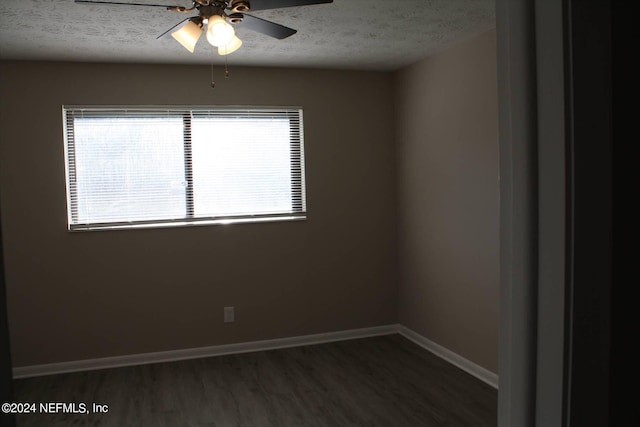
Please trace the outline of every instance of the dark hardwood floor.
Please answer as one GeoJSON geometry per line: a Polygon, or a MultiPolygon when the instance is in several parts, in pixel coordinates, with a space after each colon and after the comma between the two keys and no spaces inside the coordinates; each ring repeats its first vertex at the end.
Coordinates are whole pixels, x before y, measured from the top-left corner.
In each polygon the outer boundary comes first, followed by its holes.
{"type": "Polygon", "coordinates": [[[48,414],[42,413],[17,415],[18,426],[154,426],[292,427],[315,426],[402,426],[495,427],[497,423],[497,390],[428,352],[398,334],[326,344],[192,360],[21,379],[14,382],[16,402],[44,402],[85,403],[90,411],[92,403],[109,405],[107,414],[48,414]]]}

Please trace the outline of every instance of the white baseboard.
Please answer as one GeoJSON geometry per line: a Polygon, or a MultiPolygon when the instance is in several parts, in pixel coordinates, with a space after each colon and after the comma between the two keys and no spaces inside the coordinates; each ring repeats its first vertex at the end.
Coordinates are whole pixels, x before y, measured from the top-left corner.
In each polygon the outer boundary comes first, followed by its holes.
{"type": "Polygon", "coordinates": [[[498,375],[484,368],[448,349],[432,341],[412,330],[402,325],[398,325],[398,333],[420,346],[470,374],[481,380],[496,389],[498,389],[498,375]]]}
{"type": "Polygon", "coordinates": [[[110,357],[74,361],[13,368],[13,378],[22,378],[101,369],[166,362],[233,354],[279,349],[385,335],[398,333],[420,346],[481,380],[493,387],[498,389],[498,375],[443,347],[402,325],[393,324],[381,326],[293,337],[204,347],[110,357]]]}
{"type": "Polygon", "coordinates": [[[100,358],[13,368],[13,378],[23,378],[73,372],[93,370],[154,363],[167,362],[190,359],[277,349],[317,344],[398,333],[398,324],[325,333],[293,337],[195,348],[100,358]]]}

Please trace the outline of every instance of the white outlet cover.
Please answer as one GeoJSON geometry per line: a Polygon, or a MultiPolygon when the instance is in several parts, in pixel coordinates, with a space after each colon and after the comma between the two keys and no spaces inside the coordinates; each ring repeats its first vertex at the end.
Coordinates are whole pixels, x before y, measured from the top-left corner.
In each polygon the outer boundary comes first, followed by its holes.
{"type": "Polygon", "coordinates": [[[235,321],[234,308],[235,307],[224,307],[224,322],[226,323],[230,323],[235,321]]]}

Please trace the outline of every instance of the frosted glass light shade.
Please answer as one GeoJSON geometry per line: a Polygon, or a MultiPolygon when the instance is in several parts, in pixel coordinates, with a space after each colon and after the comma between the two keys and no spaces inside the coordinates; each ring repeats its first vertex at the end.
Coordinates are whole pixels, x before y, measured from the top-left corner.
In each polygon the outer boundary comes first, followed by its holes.
{"type": "Polygon", "coordinates": [[[234,35],[230,42],[226,45],[224,46],[218,47],[218,53],[223,56],[234,52],[240,48],[243,42],[236,36],[234,35]]]}
{"type": "Polygon", "coordinates": [[[170,34],[175,39],[184,47],[192,53],[194,52],[195,46],[201,35],[203,31],[202,27],[192,21],[188,21],[188,23],[183,26],[178,30],[170,34]]]}
{"type": "Polygon", "coordinates": [[[233,38],[235,34],[234,28],[219,15],[216,15],[209,17],[207,27],[208,25],[206,36],[209,43],[216,47],[226,46],[233,38]]]}

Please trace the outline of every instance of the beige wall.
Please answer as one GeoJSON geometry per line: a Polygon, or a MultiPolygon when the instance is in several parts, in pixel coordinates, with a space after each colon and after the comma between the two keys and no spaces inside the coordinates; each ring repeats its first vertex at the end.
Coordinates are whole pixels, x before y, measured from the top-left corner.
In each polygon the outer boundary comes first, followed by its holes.
{"type": "Polygon", "coordinates": [[[499,160],[498,152],[496,40],[495,31],[490,31],[474,39],[422,61],[397,73],[396,80],[397,87],[399,238],[400,281],[399,290],[399,319],[400,323],[496,374],[498,367],[499,293],[499,160]]]}
{"type": "Polygon", "coordinates": [[[389,73],[233,68],[230,80],[222,78],[219,66],[216,90],[210,89],[210,67],[4,62],[0,64],[0,189],[12,355],[14,367],[258,340],[389,324],[397,322],[395,246],[395,181],[392,112],[392,79],[389,73]],[[64,166],[61,106],[65,104],[198,104],[299,105],[304,108],[307,182],[308,221],[163,229],[67,233],[66,224],[64,166]],[[222,324],[222,306],[236,306],[236,323],[222,324]]]}

